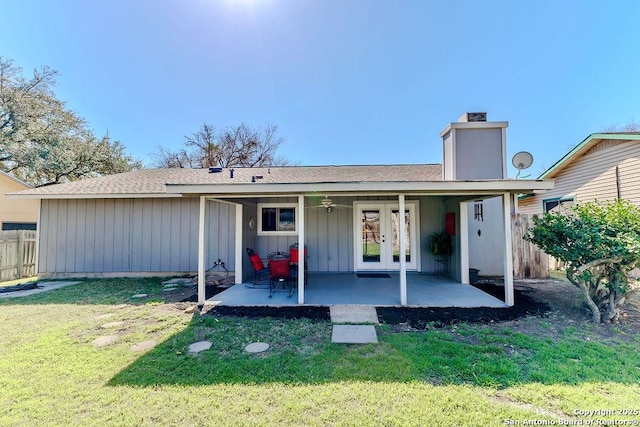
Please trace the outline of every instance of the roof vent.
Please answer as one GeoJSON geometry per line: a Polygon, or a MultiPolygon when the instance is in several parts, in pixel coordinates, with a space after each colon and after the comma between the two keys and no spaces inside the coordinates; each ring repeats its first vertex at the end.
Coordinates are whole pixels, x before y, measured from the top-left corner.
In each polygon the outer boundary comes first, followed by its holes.
{"type": "Polygon", "coordinates": [[[220,173],[222,172],[223,168],[219,167],[209,167],[209,173],[220,173]]]}

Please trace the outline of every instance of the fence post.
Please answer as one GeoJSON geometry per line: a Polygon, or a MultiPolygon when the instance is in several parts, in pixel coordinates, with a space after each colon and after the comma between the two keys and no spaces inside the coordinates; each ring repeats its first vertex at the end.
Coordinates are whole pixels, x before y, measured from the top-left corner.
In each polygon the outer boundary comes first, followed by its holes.
{"type": "Polygon", "coordinates": [[[25,240],[25,230],[18,230],[18,234],[17,257],[17,278],[19,279],[24,276],[24,262],[25,240]]]}

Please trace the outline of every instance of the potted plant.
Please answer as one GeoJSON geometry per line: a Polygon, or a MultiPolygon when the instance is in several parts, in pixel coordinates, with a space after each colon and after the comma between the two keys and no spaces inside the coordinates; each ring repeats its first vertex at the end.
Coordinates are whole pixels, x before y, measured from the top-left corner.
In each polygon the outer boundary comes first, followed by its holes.
{"type": "Polygon", "coordinates": [[[453,254],[453,250],[452,241],[450,236],[444,232],[439,232],[431,235],[429,243],[429,249],[434,256],[442,258],[451,256],[453,254]]]}

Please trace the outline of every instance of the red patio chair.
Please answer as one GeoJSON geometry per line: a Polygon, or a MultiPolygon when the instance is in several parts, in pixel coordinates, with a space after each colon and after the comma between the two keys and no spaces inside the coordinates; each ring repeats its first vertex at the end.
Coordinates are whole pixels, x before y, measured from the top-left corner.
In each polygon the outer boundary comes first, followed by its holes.
{"type": "Polygon", "coordinates": [[[282,288],[285,289],[285,282],[289,287],[289,297],[293,295],[294,289],[291,285],[290,276],[291,273],[290,268],[290,259],[289,254],[282,252],[275,252],[268,255],[270,275],[270,292],[269,297],[271,298],[276,288],[276,283],[282,283],[282,288]]]}
{"type": "MultiPolygon", "coordinates": [[[[299,250],[298,243],[292,243],[289,247],[290,260],[291,268],[292,278],[297,280],[298,274],[298,270],[299,250]]],[[[304,282],[306,286],[308,279],[308,259],[307,248],[304,244],[304,282]]]]}
{"type": "Polygon", "coordinates": [[[251,248],[245,248],[251,262],[254,272],[253,289],[258,285],[266,285],[270,283],[269,274],[269,267],[264,265],[266,260],[261,259],[259,255],[251,248]]]}

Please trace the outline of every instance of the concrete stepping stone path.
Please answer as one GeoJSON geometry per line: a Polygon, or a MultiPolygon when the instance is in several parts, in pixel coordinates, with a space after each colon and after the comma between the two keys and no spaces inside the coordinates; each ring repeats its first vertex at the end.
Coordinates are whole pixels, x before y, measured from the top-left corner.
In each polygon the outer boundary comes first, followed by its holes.
{"type": "Polygon", "coordinates": [[[331,341],[335,343],[356,344],[378,343],[377,334],[374,325],[334,325],[333,328],[331,341]]]}
{"type": "Polygon", "coordinates": [[[145,341],[134,345],[130,348],[132,352],[138,352],[150,350],[156,346],[156,341],[154,340],[148,340],[150,341],[145,341]]]}
{"type": "Polygon", "coordinates": [[[269,344],[262,342],[255,342],[257,343],[252,343],[248,345],[245,347],[245,351],[246,351],[250,353],[258,353],[263,352],[269,349],[269,344]]]}
{"type": "Polygon", "coordinates": [[[364,305],[332,305],[330,308],[330,314],[332,323],[362,323],[379,324],[377,313],[374,306],[364,305]]]}
{"type": "Polygon", "coordinates": [[[331,322],[341,324],[333,325],[332,336],[332,342],[336,343],[353,344],[357,344],[378,343],[376,330],[374,325],[379,324],[376,308],[368,305],[335,305],[330,307],[331,322]]]}
{"type": "Polygon", "coordinates": [[[101,336],[92,341],[92,344],[96,347],[104,347],[112,344],[116,342],[119,338],[119,336],[115,335],[110,335],[108,336],[101,336]]]}
{"type": "Polygon", "coordinates": [[[188,353],[192,354],[196,354],[203,351],[208,350],[212,345],[213,344],[209,341],[200,341],[190,345],[188,348],[188,353]]]}

